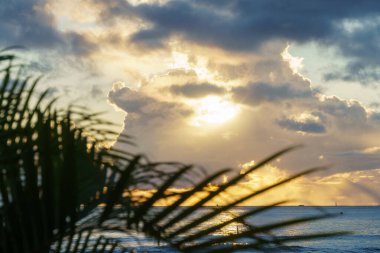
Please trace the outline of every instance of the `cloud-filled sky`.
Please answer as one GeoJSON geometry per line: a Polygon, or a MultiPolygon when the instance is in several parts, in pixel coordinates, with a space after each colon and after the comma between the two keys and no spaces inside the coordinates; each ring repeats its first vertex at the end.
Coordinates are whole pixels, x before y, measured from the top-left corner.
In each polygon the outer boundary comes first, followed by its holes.
{"type": "Polygon", "coordinates": [[[107,111],[107,117],[123,126],[118,130],[134,137],[138,147],[135,152],[145,152],[154,160],[176,160],[199,164],[211,170],[232,165],[238,171],[246,162],[257,161],[282,148],[303,143],[303,148],[281,157],[254,179],[248,178],[246,183],[260,185],[257,178],[271,181],[263,175],[270,175],[275,179],[314,166],[331,165],[331,169],[298,182],[286,191],[290,196],[302,199],[306,195],[312,196],[316,204],[332,204],[336,201],[348,204],[378,204],[378,199],[359,194],[356,185],[361,184],[380,195],[380,1],[357,1],[193,0],[114,0],[110,1],[92,0],[73,1],[55,0],[12,0],[1,4],[0,11],[0,47],[22,45],[27,49],[20,54],[29,64],[29,71],[36,74],[43,73],[45,77],[41,88],[52,87],[63,103],[81,103],[96,111],[107,111]]]}

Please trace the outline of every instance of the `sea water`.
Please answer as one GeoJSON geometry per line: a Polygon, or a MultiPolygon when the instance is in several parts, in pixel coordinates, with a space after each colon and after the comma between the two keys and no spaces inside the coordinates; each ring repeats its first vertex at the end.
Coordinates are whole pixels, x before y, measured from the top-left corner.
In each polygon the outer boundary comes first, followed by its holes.
{"type": "MultiPolygon", "coordinates": [[[[322,207],[296,206],[283,206],[276,207],[252,217],[248,220],[250,224],[257,226],[303,217],[324,213],[337,214],[335,217],[316,221],[303,223],[280,229],[274,231],[275,236],[286,237],[298,235],[304,235],[322,232],[331,232],[344,231],[351,232],[351,234],[303,241],[291,242],[287,243],[288,248],[275,252],[318,252],[325,253],[329,252],[338,253],[359,253],[380,252],[380,207],[376,206],[368,207],[359,206],[355,207],[342,206],[322,207]]],[[[177,252],[166,245],[157,246],[157,242],[140,234],[126,235],[122,233],[113,233],[111,236],[119,241],[128,248],[134,248],[136,252],[177,252]]],[[[232,210],[221,215],[215,219],[207,221],[200,229],[208,227],[229,219],[235,215],[241,214],[252,209],[258,207],[237,207],[232,210]]],[[[236,224],[231,224],[211,236],[219,236],[223,234],[227,234],[236,233],[239,228],[236,224]]],[[[205,213],[209,212],[210,208],[204,208],[196,213],[193,213],[192,217],[200,217],[205,213]]]]}

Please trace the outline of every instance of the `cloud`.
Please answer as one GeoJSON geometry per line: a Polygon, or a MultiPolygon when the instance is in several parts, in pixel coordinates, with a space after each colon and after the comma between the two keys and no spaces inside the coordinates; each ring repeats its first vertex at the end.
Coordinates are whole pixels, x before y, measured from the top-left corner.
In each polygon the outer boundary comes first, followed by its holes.
{"type": "Polygon", "coordinates": [[[176,95],[180,95],[191,98],[198,98],[210,95],[222,95],[225,91],[225,89],[208,83],[195,84],[191,83],[186,83],[188,84],[180,85],[174,85],[170,86],[169,91],[174,94],[176,95]]]}
{"type": "MultiPolygon", "coordinates": [[[[49,82],[56,84],[58,92],[70,90],[63,99],[75,99],[96,111],[103,111],[106,103],[100,94],[108,94],[108,102],[119,109],[110,120],[125,121],[123,133],[135,136],[139,151],[156,160],[175,160],[204,165],[211,170],[227,166],[235,167],[248,161],[261,159],[284,147],[302,143],[306,148],[282,157],[272,165],[290,173],[313,166],[334,164],[334,168],[325,174],[348,173],[359,169],[367,170],[378,169],[379,163],[375,153],[358,152],[378,146],[380,131],[380,108],[368,108],[359,102],[326,95],[314,88],[316,84],[307,79],[309,73],[300,74],[289,67],[293,58],[284,59],[281,54],[289,43],[309,45],[317,43],[317,50],[325,50],[334,57],[333,66],[327,70],[319,70],[332,82],[339,79],[364,83],[368,85],[375,84],[379,77],[379,15],[380,1],[347,1],[311,2],[264,0],[210,0],[142,1],[133,4],[124,0],[107,1],[89,0],[73,4],[66,1],[45,0],[25,1],[17,0],[4,3],[0,11],[0,33],[7,35],[0,38],[0,45],[22,44],[32,50],[31,70],[50,72],[49,82]],[[193,124],[195,116],[211,117],[197,124],[193,124]],[[109,91],[115,81],[126,82],[128,87],[120,85],[109,91]],[[228,108],[239,108],[230,115],[228,108]],[[231,116],[229,121],[219,117],[231,116]],[[210,124],[206,122],[224,122],[221,124],[210,124]],[[211,94],[215,99],[204,99],[211,94]]],[[[319,61],[311,63],[320,69],[319,61]]],[[[308,190],[301,190],[302,194],[308,195],[308,190]]],[[[305,56],[305,68],[307,62],[308,51],[305,56]]]]}
{"type": "Polygon", "coordinates": [[[327,131],[325,126],[321,123],[308,120],[304,122],[298,121],[294,119],[289,119],[285,118],[285,119],[278,120],[278,122],[279,126],[286,129],[304,133],[318,133],[316,134],[324,133],[327,131]]]}
{"type": "MultiPolygon", "coordinates": [[[[4,46],[18,44],[35,49],[47,49],[55,51],[60,55],[75,54],[84,59],[91,60],[88,56],[92,54],[99,54],[99,49],[108,46],[128,48],[131,53],[136,48],[144,49],[144,45],[150,48],[165,48],[170,50],[170,42],[175,42],[180,44],[191,43],[212,48],[217,47],[228,52],[258,52],[269,43],[280,41],[317,43],[323,48],[330,47],[335,49],[335,53],[343,56],[346,61],[344,66],[324,72],[326,81],[341,80],[366,84],[377,84],[379,80],[379,34],[375,32],[380,26],[378,10],[380,6],[376,1],[362,1],[359,7],[355,1],[349,1],[342,5],[339,1],[310,3],[300,3],[289,0],[281,3],[271,0],[248,1],[244,0],[234,1],[193,0],[185,1],[153,1],[141,4],[133,4],[123,0],[108,2],[93,0],[86,2],[86,8],[97,14],[89,21],[83,22],[79,21],[74,28],[75,19],[70,16],[75,10],[70,11],[62,17],[52,10],[53,1],[45,0],[36,0],[26,1],[17,0],[4,3],[0,11],[0,32],[7,35],[0,38],[0,44],[4,46]],[[309,13],[313,13],[313,19],[309,19],[309,13]],[[122,31],[116,34],[115,30],[122,31]]],[[[230,65],[231,79],[245,74],[249,66],[245,65],[245,69],[230,65]]],[[[146,49],[138,53],[147,53],[146,49]]]]}
{"type": "Polygon", "coordinates": [[[356,167],[359,170],[365,170],[376,169],[380,168],[380,149],[377,147],[367,147],[363,149],[349,150],[338,152],[334,155],[338,157],[344,162],[356,167]]]}
{"type": "Polygon", "coordinates": [[[325,73],[323,77],[325,81],[329,82],[330,81],[341,80],[351,82],[358,82],[364,85],[369,85],[378,84],[380,80],[380,68],[377,66],[372,66],[368,63],[366,58],[364,58],[356,61],[352,61],[346,65],[341,69],[331,72],[325,73]]]}
{"type": "Polygon", "coordinates": [[[53,25],[54,21],[52,16],[46,14],[43,9],[43,2],[39,1],[25,1],[17,0],[15,1],[9,1],[2,3],[2,7],[0,11],[1,15],[0,32],[7,36],[1,36],[1,41],[8,44],[19,43],[37,47],[43,47],[55,45],[61,41],[61,35],[54,29],[53,25]]]}
{"type": "Polygon", "coordinates": [[[116,1],[117,4],[104,4],[103,15],[104,23],[114,19],[133,17],[141,19],[147,24],[144,28],[135,32],[130,38],[130,42],[149,48],[162,48],[167,46],[167,42],[171,39],[186,41],[213,47],[218,47],[228,51],[257,51],[268,42],[277,40],[303,43],[310,42],[317,43],[323,47],[333,47],[338,54],[344,56],[349,62],[342,68],[325,73],[325,80],[332,80],[341,79],[347,81],[357,81],[364,84],[379,82],[379,57],[377,57],[380,52],[379,35],[376,31],[380,28],[379,10],[380,6],[379,2],[369,0],[361,1],[360,7],[354,0],[346,1],[344,5],[338,0],[326,2],[319,1],[312,4],[305,2],[298,2],[291,0],[279,2],[274,0],[249,1],[245,0],[232,1],[220,1],[208,0],[204,1],[192,0],[186,1],[180,0],[161,3],[148,3],[136,5],[132,5],[125,1],[116,1]],[[312,13],[313,18],[309,19],[312,13]]]}
{"type": "Polygon", "coordinates": [[[355,18],[359,16],[373,16],[377,14],[375,10],[379,8],[380,4],[369,1],[364,1],[359,8],[351,8],[349,2],[344,5],[337,1],[327,4],[320,2],[312,4],[289,1],[280,3],[276,1],[222,1],[217,4],[213,1],[170,1],[163,5],[143,4],[128,8],[152,24],[151,28],[138,32],[133,36],[134,40],[144,43],[145,40],[159,42],[173,35],[183,36],[187,40],[191,40],[199,43],[217,45],[229,50],[247,50],[256,49],[264,42],[274,39],[292,40],[301,42],[326,39],[340,31],[336,24],[345,19],[355,18]],[[309,13],[313,13],[313,19],[309,19],[309,13]],[[339,12],[333,11],[339,7],[339,12]]]}
{"type": "Polygon", "coordinates": [[[96,49],[96,45],[92,43],[84,36],[75,32],[64,32],[59,30],[56,25],[56,21],[53,15],[49,14],[46,9],[46,1],[36,0],[25,1],[21,0],[15,0],[13,1],[6,1],[2,3],[0,11],[0,33],[4,35],[0,37],[0,44],[4,46],[9,46],[18,45],[26,47],[28,49],[35,49],[44,50],[48,49],[53,50],[57,50],[57,49],[63,53],[68,53],[80,55],[85,55],[96,49]]]}
{"type": "Polygon", "coordinates": [[[303,89],[298,89],[294,88],[291,84],[272,84],[264,83],[258,82],[260,83],[251,83],[247,85],[234,88],[232,90],[233,97],[236,102],[251,105],[258,105],[265,102],[282,102],[291,99],[300,99],[311,98],[312,94],[311,90],[307,86],[303,89]]]}
{"type": "Polygon", "coordinates": [[[357,101],[353,100],[349,101],[340,99],[336,97],[325,97],[324,100],[317,104],[318,108],[326,115],[330,117],[330,120],[332,120],[336,123],[336,127],[341,130],[348,129],[358,131],[362,131],[369,128],[370,126],[368,118],[370,117],[363,105],[362,105],[357,101]]]}
{"type": "Polygon", "coordinates": [[[191,109],[187,108],[183,105],[177,103],[171,102],[160,101],[150,96],[137,91],[132,90],[127,87],[116,87],[108,93],[108,101],[128,113],[126,120],[128,121],[128,127],[140,127],[141,125],[150,126],[162,121],[171,120],[175,120],[178,118],[187,117],[192,113],[191,109]]]}
{"type": "Polygon", "coordinates": [[[370,117],[371,121],[373,121],[379,124],[380,122],[380,112],[375,112],[371,114],[370,117]]]}
{"type": "MultiPolygon", "coordinates": [[[[310,81],[295,72],[289,67],[289,63],[281,58],[281,53],[287,45],[279,43],[271,46],[253,57],[235,58],[229,54],[213,58],[212,54],[206,55],[212,64],[208,71],[214,74],[211,82],[204,82],[195,70],[200,67],[191,63],[186,71],[175,69],[150,79],[137,91],[133,92],[124,90],[116,91],[112,96],[116,98],[118,107],[131,112],[126,119],[126,127],[123,133],[138,137],[139,150],[158,160],[175,160],[204,165],[210,170],[227,166],[233,167],[251,160],[259,160],[283,147],[287,147],[296,144],[304,144],[306,148],[283,157],[277,165],[290,173],[302,168],[330,164],[334,164],[334,169],[326,172],[326,175],[339,172],[376,169],[377,164],[371,160],[366,161],[364,156],[354,162],[338,154],[343,151],[360,149],[373,146],[376,138],[380,132],[380,126],[376,120],[376,114],[368,110],[358,102],[325,95],[312,89],[310,81]],[[197,94],[208,94],[210,86],[198,84],[210,84],[224,89],[224,98],[232,100],[228,101],[240,107],[239,113],[231,120],[219,125],[200,124],[194,127],[191,123],[198,112],[208,115],[204,108],[200,108],[196,101],[204,99],[193,94],[195,88],[197,94]],[[150,115],[141,109],[146,107],[162,109],[162,115],[171,115],[170,117],[150,115]],[[181,96],[172,96],[173,94],[162,92],[162,88],[172,90],[181,96]],[[242,76],[232,81],[227,81],[238,71],[242,76]],[[234,71],[221,71],[227,64],[234,71]],[[186,114],[180,112],[185,109],[195,112],[186,114]],[[189,103],[189,98],[195,101],[195,103],[189,103]],[[138,105],[135,110],[134,99],[138,105]]],[[[198,55],[189,53],[187,57],[196,63],[198,55]]]]}
{"type": "MultiPolygon", "coordinates": [[[[297,151],[295,155],[285,156],[281,161],[279,165],[288,171],[294,171],[298,168],[307,168],[312,165],[322,165],[334,163],[334,170],[326,174],[342,171],[354,171],[360,169],[366,170],[379,168],[373,159],[367,161],[365,156],[361,156],[354,162],[338,153],[350,148],[359,149],[364,145],[369,145],[369,141],[380,132],[380,126],[369,120],[361,120],[370,117],[364,108],[359,103],[326,97],[322,100],[318,99],[315,94],[302,97],[293,96],[285,96],[289,103],[279,103],[281,95],[261,96],[267,99],[261,101],[260,108],[251,103],[249,107],[243,107],[239,115],[233,120],[216,127],[205,125],[193,126],[189,123],[194,115],[191,111],[197,109],[176,98],[175,103],[163,97],[159,100],[152,96],[148,96],[145,92],[152,84],[148,83],[141,91],[133,91],[127,88],[118,89],[110,93],[109,97],[110,101],[127,112],[125,133],[138,138],[139,149],[158,160],[176,160],[204,165],[211,170],[226,166],[234,167],[238,164],[246,162],[252,159],[259,160],[280,148],[301,143],[306,145],[307,149],[297,151]]],[[[308,82],[302,83],[309,89],[308,82]]]]}
{"type": "Polygon", "coordinates": [[[350,82],[358,82],[364,85],[379,84],[380,78],[380,60],[378,56],[380,53],[380,46],[378,42],[380,39],[380,34],[377,32],[380,28],[380,19],[378,14],[374,16],[367,17],[358,17],[354,19],[343,22],[340,26],[340,33],[330,37],[328,43],[337,45],[336,49],[339,53],[347,58],[348,62],[342,67],[326,73],[323,78],[327,81],[342,80],[350,82]]]}

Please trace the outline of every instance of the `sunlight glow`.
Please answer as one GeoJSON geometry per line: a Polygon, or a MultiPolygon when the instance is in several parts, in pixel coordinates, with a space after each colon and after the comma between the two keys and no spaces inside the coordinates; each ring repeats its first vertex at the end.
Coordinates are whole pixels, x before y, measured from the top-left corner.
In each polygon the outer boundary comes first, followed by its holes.
{"type": "Polygon", "coordinates": [[[195,72],[199,80],[215,81],[214,78],[215,78],[215,74],[211,72],[210,71],[207,66],[208,66],[208,62],[207,58],[201,56],[197,56],[195,60],[191,61],[190,60],[191,56],[188,55],[188,54],[176,51],[172,51],[172,59],[169,61],[168,66],[171,69],[183,69],[187,71],[191,70],[195,72]]]}
{"type": "Polygon", "coordinates": [[[196,101],[193,105],[195,107],[196,113],[195,117],[193,118],[191,123],[195,126],[214,125],[219,125],[227,122],[231,120],[238,114],[240,110],[239,106],[234,104],[229,101],[217,96],[210,96],[196,101]]]}
{"type": "Polygon", "coordinates": [[[297,122],[303,123],[310,122],[320,122],[320,118],[318,116],[311,114],[313,113],[308,112],[304,112],[298,115],[292,115],[290,118],[294,119],[297,122]]]}
{"type": "MultiPolygon", "coordinates": [[[[287,173],[279,168],[273,165],[269,164],[267,164],[260,170],[256,170],[246,175],[246,180],[247,178],[246,184],[255,189],[258,189],[272,185],[288,177],[287,173]]],[[[256,164],[254,160],[251,161],[244,164],[240,165],[241,169],[240,173],[243,174],[253,166],[256,164]]]]}
{"type": "Polygon", "coordinates": [[[196,65],[193,68],[197,75],[200,80],[206,80],[210,82],[213,81],[215,82],[215,75],[212,73],[210,71],[207,66],[208,64],[208,63],[207,59],[202,57],[198,57],[196,65]]]}
{"type": "Polygon", "coordinates": [[[179,52],[173,51],[172,54],[172,59],[170,63],[168,64],[169,68],[175,69],[180,68],[184,68],[182,69],[188,70],[190,69],[189,58],[187,54],[179,52]]]}
{"type": "Polygon", "coordinates": [[[303,66],[303,62],[304,58],[295,56],[292,56],[289,51],[290,45],[288,45],[281,54],[283,60],[288,62],[289,64],[289,66],[292,70],[294,75],[295,74],[301,74],[299,73],[303,66]]]}

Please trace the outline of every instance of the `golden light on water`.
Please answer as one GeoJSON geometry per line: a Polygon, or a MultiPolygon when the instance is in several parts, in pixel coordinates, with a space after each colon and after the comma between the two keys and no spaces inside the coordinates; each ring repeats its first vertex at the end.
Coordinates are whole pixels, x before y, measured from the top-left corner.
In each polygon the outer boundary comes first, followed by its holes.
{"type": "Polygon", "coordinates": [[[238,114],[240,110],[239,106],[234,104],[227,100],[217,96],[210,96],[199,100],[193,103],[196,112],[191,122],[191,124],[195,126],[214,125],[219,125],[227,122],[233,119],[238,114]]]}

